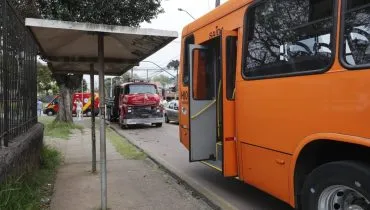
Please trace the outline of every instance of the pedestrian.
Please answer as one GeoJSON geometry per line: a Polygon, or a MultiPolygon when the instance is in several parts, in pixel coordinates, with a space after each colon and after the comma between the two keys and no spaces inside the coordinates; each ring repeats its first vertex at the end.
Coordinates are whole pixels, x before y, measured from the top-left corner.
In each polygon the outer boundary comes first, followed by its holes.
{"type": "Polygon", "coordinates": [[[42,116],[42,112],[43,104],[41,100],[39,98],[37,101],[37,113],[38,117],[41,117],[42,116]]]}
{"type": "Polygon", "coordinates": [[[76,103],[76,113],[78,120],[81,120],[82,116],[82,109],[83,105],[80,99],[77,99],[75,103],[76,103]]]}

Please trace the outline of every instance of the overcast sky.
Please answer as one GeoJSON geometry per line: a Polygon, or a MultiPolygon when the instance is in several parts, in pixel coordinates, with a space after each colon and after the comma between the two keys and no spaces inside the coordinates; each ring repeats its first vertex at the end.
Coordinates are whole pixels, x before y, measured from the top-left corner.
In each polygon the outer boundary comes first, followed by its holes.
{"type": "MultiPolygon", "coordinates": [[[[164,10],[164,13],[160,14],[157,18],[152,20],[150,24],[145,22],[141,24],[141,28],[150,28],[157,29],[178,31],[179,37],[168,45],[159,51],[148,58],[146,60],[154,62],[163,67],[167,65],[170,60],[179,59],[180,54],[181,42],[181,38],[180,38],[183,27],[193,21],[193,20],[187,13],[178,11],[178,7],[188,11],[194,18],[198,18],[202,16],[211,10],[215,7],[215,0],[162,0],[162,6],[164,10]]],[[[140,71],[140,69],[158,69],[155,65],[148,63],[141,63],[140,66],[136,67],[137,71],[133,71],[143,77],[146,77],[146,71],[140,71]]],[[[151,71],[148,76],[159,75],[155,71],[151,71]]],[[[89,76],[85,74],[84,78],[89,82],[89,76]]],[[[221,0],[221,4],[227,1],[225,0],[221,0]]],[[[96,80],[95,84],[97,84],[97,77],[96,80]]]]}

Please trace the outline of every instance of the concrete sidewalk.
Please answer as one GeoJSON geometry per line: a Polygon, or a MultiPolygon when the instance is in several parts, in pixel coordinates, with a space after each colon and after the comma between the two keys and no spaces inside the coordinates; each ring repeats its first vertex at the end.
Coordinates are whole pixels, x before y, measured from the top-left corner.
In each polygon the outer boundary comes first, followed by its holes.
{"type": "MultiPolygon", "coordinates": [[[[173,178],[158,168],[159,167],[148,159],[140,160],[130,160],[120,155],[115,149],[107,137],[108,206],[111,209],[199,209],[212,209],[203,200],[193,197],[192,192],[181,185],[173,178]]],[[[75,131],[69,140],[56,140],[46,139],[47,144],[57,147],[62,153],[64,157],[64,163],[59,169],[55,186],[55,191],[51,203],[51,209],[56,210],[62,210],[69,209],[73,210],[94,209],[99,209],[100,205],[100,180],[99,173],[96,175],[90,173],[91,167],[91,129],[85,128],[83,134],[79,131],[75,131]]],[[[88,117],[83,124],[87,127],[90,125],[88,117]]],[[[97,138],[97,154],[99,154],[99,138],[97,138]]],[[[99,171],[99,162],[97,165],[99,171]]],[[[96,136],[99,137],[98,131],[96,136]]]]}

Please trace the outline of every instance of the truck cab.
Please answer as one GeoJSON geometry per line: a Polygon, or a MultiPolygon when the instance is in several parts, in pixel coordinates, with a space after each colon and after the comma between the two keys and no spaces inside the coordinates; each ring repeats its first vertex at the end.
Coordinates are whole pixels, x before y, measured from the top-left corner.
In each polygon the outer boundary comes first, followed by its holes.
{"type": "Polygon", "coordinates": [[[161,127],[164,119],[163,116],[163,108],[160,103],[160,98],[157,87],[155,84],[144,82],[131,82],[129,83],[125,83],[116,87],[115,89],[114,104],[112,112],[113,116],[111,116],[112,119],[116,118],[121,126],[122,127],[128,127],[132,125],[141,124],[149,124],[154,125],[157,127],[161,127]]]}

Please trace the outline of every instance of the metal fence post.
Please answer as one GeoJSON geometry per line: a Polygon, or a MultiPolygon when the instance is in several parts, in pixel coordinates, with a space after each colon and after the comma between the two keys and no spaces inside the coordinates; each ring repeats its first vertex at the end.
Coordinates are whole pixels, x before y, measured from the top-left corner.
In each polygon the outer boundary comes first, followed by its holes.
{"type": "Polygon", "coordinates": [[[3,78],[4,84],[3,82],[4,88],[3,96],[4,100],[4,130],[5,134],[3,139],[4,141],[4,146],[8,148],[9,134],[9,104],[9,76],[8,67],[7,63],[9,55],[8,54],[8,23],[9,21],[7,15],[7,1],[5,0],[3,8],[3,35],[4,33],[3,40],[3,78]]]}

